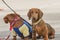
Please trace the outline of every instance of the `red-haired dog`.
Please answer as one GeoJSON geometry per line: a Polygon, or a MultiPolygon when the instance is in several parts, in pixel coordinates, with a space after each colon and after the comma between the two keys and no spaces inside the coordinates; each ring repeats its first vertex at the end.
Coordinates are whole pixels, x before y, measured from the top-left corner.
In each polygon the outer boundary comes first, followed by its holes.
{"type": "Polygon", "coordinates": [[[9,14],[7,15],[3,18],[5,23],[10,23],[10,30],[12,31],[13,39],[13,40],[17,40],[16,39],[17,34],[19,37],[24,38],[24,40],[28,40],[29,39],[27,38],[32,36],[30,35],[32,31],[31,32],[32,29],[30,25],[29,27],[29,24],[24,20],[19,16],[21,15],[15,14],[11,13],[13,14],[9,14]]]}
{"type": "MultiPolygon", "coordinates": [[[[40,37],[43,36],[44,38],[44,40],[48,40],[48,38],[54,38],[55,34],[55,30],[47,23],[44,23],[46,22],[42,19],[43,13],[40,9],[36,8],[31,8],[28,13],[27,15],[29,19],[32,19],[32,25],[35,25],[35,30],[39,37],[40,35],[40,37]]],[[[36,38],[35,35],[34,37],[36,38]]]]}

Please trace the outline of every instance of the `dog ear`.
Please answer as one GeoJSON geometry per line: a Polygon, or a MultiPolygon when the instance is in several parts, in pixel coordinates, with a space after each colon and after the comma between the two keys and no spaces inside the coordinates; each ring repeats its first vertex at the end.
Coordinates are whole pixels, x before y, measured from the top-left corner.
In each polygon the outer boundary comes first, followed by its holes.
{"type": "Polygon", "coordinates": [[[39,14],[38,12],[38,17],[39,19],[42,18],[43,14],[43,12],[39,9],[38,8],[39,14]]]}
{"type": "Polygon", "coordinates": [[[8,19],[9,18],[5,17],[3,19],[5,23],[8,23],[8,19]]]}
{"type": "Polygon", "coordinates": [[[30,9],[27,15],[30,21],[31,17],[31,11],[30,9]]]}

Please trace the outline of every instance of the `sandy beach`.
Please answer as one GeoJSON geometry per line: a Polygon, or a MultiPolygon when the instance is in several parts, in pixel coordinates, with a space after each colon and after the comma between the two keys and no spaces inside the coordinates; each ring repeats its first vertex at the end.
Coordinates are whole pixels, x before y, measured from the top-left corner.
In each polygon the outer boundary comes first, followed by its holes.
{"type": "MultiPolygon", "coordinates": [[[[0,32],[0,39],[5,40],[9,33],[9,31],[2,31],[4,32],[0,32]]],[[[55,34],[55,38],[53,39],[48,39],[51,40],[60,40],[60,34],[55,34]]],[[[12,40],[12,35],[10,33],[10,37],[9,40],[12,40]]],[[[24,40],[19,37],[17,37],[17,40],[24,40]]],[[[39,40],[44,40],[42,39],[36,39],[39,40]]],[[[33,39],[28,39],[31,40],[33,39]]]]}
{"type": "MultiPolygon", "coordinates": [[[[48,39],[51,40],[60,40],[60,0],[46,0],[48,1],[44,0],[17,0],[19,1],[15,0],[7,0],[9,1],[5,0],[9,5],[10,6],[23,18],[31,24],[31,20],[28,19],[27,14],[30,8],[37,8],[41,9],[44,14],[43,15],[42,19],[47,23],[51,25],[55,30],[55,38],[53,39],[48,39]]],[[[1,11],[0,12],[0,40],[1,40],[2,37],[2,40],[6,40],[5,39],[9,33],[9,28],[10,26],[8,22],[8,24],[4,23],[4,22],[3,18],[8,14],[12,12],[7,6],[6,8],[6,5],[0,0],[0,8],[4,9],[1,11]]],[[[16,39],[18,40],[22,40],[24,39],[18,38],[16,39]]],[[[12,40],[12,35],[10,34],[11,35],[10,40],[12,40]]],[[[36,39],[39,40],[44,40],[42,39],[36,39]]],[[[30,40],[31,40],[31,39],[30,38],[30,40]]]]}

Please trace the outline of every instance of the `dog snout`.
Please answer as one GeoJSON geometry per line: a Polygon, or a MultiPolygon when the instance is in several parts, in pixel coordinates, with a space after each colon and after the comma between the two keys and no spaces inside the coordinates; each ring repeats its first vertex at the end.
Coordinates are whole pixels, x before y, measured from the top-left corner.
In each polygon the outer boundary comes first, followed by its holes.
{"type": "Polygon", "coordinates": [[[4,18],[4,22],[7,23],[8,23],[8,19],[6,18],[4,18]]]}
{"type": "Polygon", "coordinates": [[[38,14],[34,13],[32,15],[32,19],[33,19],[37,20],[38,16],[38,14]]]}

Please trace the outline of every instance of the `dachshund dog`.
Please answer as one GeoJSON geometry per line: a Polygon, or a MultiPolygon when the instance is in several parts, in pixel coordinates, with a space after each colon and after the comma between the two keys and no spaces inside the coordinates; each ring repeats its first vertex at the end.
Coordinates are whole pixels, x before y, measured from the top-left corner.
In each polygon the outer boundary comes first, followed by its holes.
{"type": "MultiPolygon", "coordinates": [[[[5,23],[10,23],[10,30],[12,31],[13,39],[11,40],[16,40],[16,36],[18,35],[20,37],[25,39],[23,40],[28,40],[30,38],[27,38],[32,36],[30,35],[32,31],[32,28],[30,24],[19,15],[7,4],[4,0],[2,0],[5,5],[9,8],[12,9],[10,10],[14,12],[12,13],[11,13],[5,16],[3,19],[5,23]]],[[[6,38],[6,40],[7,40],[7,39],[6,38]]]]}
{"type": "MultiPolygon", "coordinates": [[[[42,19],[43,13],[40,9],[36,8],[31,8],[28,13],[27,15],[30,21],[31,18],[32,22],[32,25],[34,25],[35,32],[37,33],[39,37],[43,36],[44,40],[48,40],[48,36],[50,38],[54,38],[55,32],[55,31],[48,23],[44,23],[46,22],[42,19]]],[[[34,37],[36,38],[35,35],[34,37]]]]}
{"type": "Polygon", "coordinates": [[[24,38],[24,40],[28,40],[28,38],[30,35],[31,34],[28,27],[24,24],[24,20],[19,16],[21,15],[15,14],[9,14],[7,15],[3,18],[5,23],[10,23],[10,26],[12,26],[12,30],[13,40],[17,40],[16,39],[17,34],[19,37],[24,38]]]}

